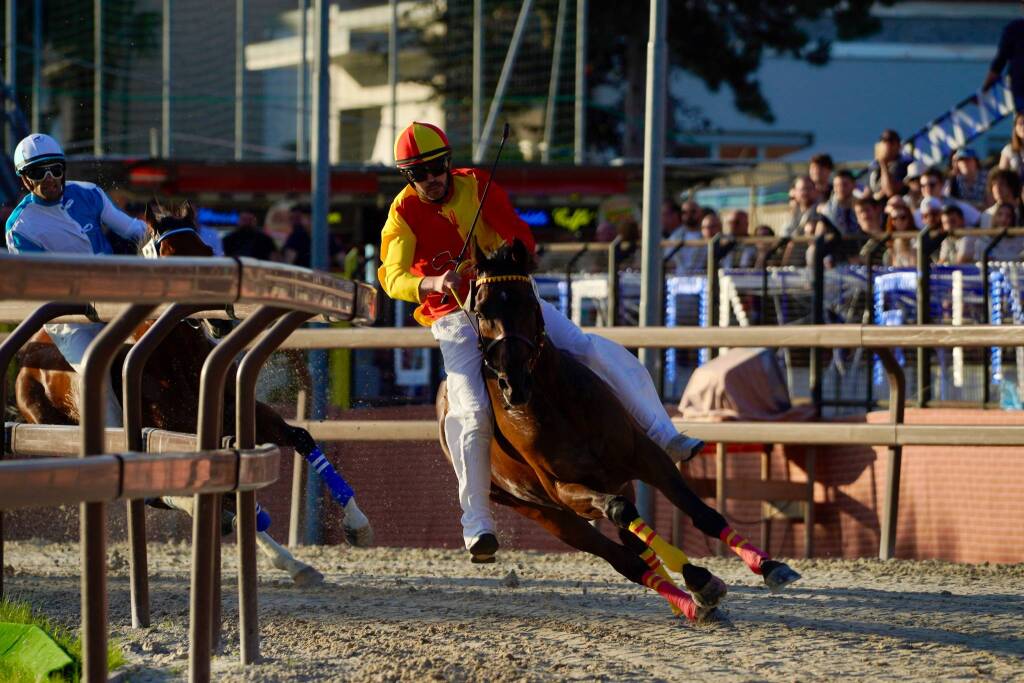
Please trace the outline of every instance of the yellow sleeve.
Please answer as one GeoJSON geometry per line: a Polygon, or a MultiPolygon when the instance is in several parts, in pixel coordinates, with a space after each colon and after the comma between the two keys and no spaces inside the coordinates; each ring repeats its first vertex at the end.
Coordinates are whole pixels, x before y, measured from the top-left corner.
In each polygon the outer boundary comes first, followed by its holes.
{"type": "Polygon", "coordinates": [[[378,270],[378,280],[384,290],[391,298],[413,302],[421,303],[419,296],[419,287],[422,277],[410,272],[417,238],[408,224],[392,205],[381,235],[381,260],[382,264],[378,270]]]}

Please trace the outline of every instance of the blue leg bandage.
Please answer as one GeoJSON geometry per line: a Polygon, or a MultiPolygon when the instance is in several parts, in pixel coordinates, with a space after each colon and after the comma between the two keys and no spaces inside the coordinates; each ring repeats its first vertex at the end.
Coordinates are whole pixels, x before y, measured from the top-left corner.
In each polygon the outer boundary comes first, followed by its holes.
{"type": "Polygon", "coordinates": [[[320,449],[318,445],[305,457],[310,465],[320,476],[327,485],[333,497],[343,508],[354,495],[354,491],[345,480],[335,469],[320,449]]]}
{"type": "Polygon", "coordinates": [[[268,512],[260,506],[258,502],[256,504],[256,528],[257,532],[262,532],[267,530],[271,524],[271,518],[268,512]]]}

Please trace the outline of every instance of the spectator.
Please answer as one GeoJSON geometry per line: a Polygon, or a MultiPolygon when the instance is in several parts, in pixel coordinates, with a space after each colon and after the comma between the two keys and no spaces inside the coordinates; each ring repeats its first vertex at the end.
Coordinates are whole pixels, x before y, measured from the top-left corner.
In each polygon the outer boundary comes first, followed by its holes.
{"type": "Polygon", "coordinates": [[[818,154],[813,156],[810,160],[808,168],[808,176],[814,185],[819,197],[821,201],[827,201],[830,197],[833,190],[832,175],[834,168],[834,163],[832,157],[828,154],[818,154]]]}
{"type": "Polygon", "coordinates": [[[304,207],[296,205],[290,211],[290,218],[292,229],[282,248],[283,259],[285,263],[306,267],[310,267],[311,257],[310,214],[304,207]]]}
{"type": "Polygon", "coordinates": [[[971,263],[975,261],[976,238],[967,236],[953,236],[954,231],[962,230],[965,226],[963,212],[960,207],[954,204],[948,204],[941,211],[941,227],[946,236],[939,250],[939,263],[950,265],[957,265],[971,263]]]}
{"type": "Polygon", "coordinates": [[[1022,187],[1020,177],[1015,171],[1000,168],[991,172],[988,177],[988,192],[995,203],[981,214],[980,227],[985,228],[992,227],[993,215],[1000,204],[1011,204],[1020,215],[1020,203],[1019,199],[1022,187]]]}
{"type": "Polygon", "coordinates": [[[851,172],[847,170],[840,170],[833,179],[833,187],[832,198],[819,207],[819,212],[828,217],[830,221],[843,235],[850,236],[859,234],[860,230],[854,208],[854,197],[855,181],[851,172]]]}
{"type": "MultiPolygon", "coordinates": [[[[772,242],[762,242],[755,245],[757,252],[757,256],[756,261],[757,267],[762,268],[766,267],[765,259],[767,258],[768,253],[774,245],[772,242]]],[[[774,237],[775,233],[770,226],[761,224],[754,229],[754,237],[774,237]]]]}
{"type": "Polygon", "coordinates": [[[1010,87],[1016,111],[1020,112],[1024,111],[1024,19],[1018,18],[1008,23],[1004,28],[1000,38],[996,55],[990,65],[989,71],[982,85],[982,91],[986,91],[994,85],[1000,78],[1004,69],[1009,65],[1010,87]]]}
{"type": "MultiPolygon", "coordinates": [[[[1005,236],[988,255],[991,260],[1002,261],[1019,261],[1024,250],[1024,236],[1005,236]]],[[[1009,228],[1016,227],[1020,222],[1018,206],[1008,203],[995,204],[991,222],[991,228],[1009,228]]],[[[979,259],[984,256],[984,251],[994,238],[982,238],[978,253],[976,255],[979,259]]]]}
{"type": "Polygon", "coordinates": [[[922,200],[919,210],[920,221],[922,229],[927,229],[931,231],[936,231],[941,230],[941,214],[945,204],[940,199],[933,197],[929,197],[922,200]]]}
{"type": "MultiPolygon", "coordinates": [[[[748,237],[749,223],[749,217],[746,211],[734,210],[729,213],[725,220],[723,230],[724,234],[734,239],[748,237]]],[[[727,260],[729,267],[748,268],[754,267],[757,257],[757,248],[751,244],[737,244],[730,253],[727,260]]]]}
{"type": "MultiPolygon", "coordinates": [[[[687,240],[698,240],[702,238],[700,226],[704,212],[696,201],[690,199],[683,202],[680,212],[682,232],[678,239],[687,240]]],[[[675,263],[677,273],[702,271],[706,268],[707,253],[706,248],[697,246],[684,246],[679,249],[673,259],[675,263]]]]}
{"type": "Polygon", "coordinates": [[[1002,149],[998,165],[1000,169],[1014,171],[1020,178],[1024,178],[1024,111],[1019,109],[1015,115],[1011,139],[1002,149]]]}
{"type": "MultiPolygon", "coordinates": [[[[681,241],[685,239],[685,229],[683,225],[681,208],[676,202],[670,199],[666,199],[662,201],[661,220],[661,230],[663,239],[671,241],[681,241]]],[[[670,261],[666,264],[666,271],[670,266],[677,272],[683,270],[682,253],[685,248],[674,245],[666,248],[666,255],[671,254],[670,261]]]]}
{"type": "Polygon", "coordinates": [[[862,197],[854,201],[854,210],[856,218],[856,222],[862,235],[869,238],[880,239],[884,232],[883,217],[878,203],[869,197],[862,197]]]}
{"type": "Polygon", "coordinates": [[[237,227],[223,238],[224,253],[228,256],[253,258],[261,260],[273,260],[278,248],[273,239],[263,231],[259,225],[255,213],[244,211],[239,214],[237,227]]]}
{"type": "MultiPolygon", "coordinates": [[[[906,198],[906,203],[908,207],[919,206],[923,196],[921,189],[921,177],[924,173],[926,169],[925,165],[921,162],[915,160],[908,165],[907,173],[904,179],[904,188],[905,192],[902,196],[906,198]]],[[[894,197],[898,197],[902,195],[894,195],[894,197]]]]}
{"type": "Polygon", "coordinates": [[[890,237],[888,246],[882,260],[886,265],[894,267],[916,267],[916,252],[911,238],[903,237],[891,237],[892,233],[907,232],[915,231],[913,215],[909,207],[904,204],[899,204],[894,206],[886,221],[885,231],[890,237]]]}
{"type": "Polygon", "coordinates": [[[718,214],[713,210],[707,212],[701,222],[701,238],[709,240],[722,232],[722,222],[718,214]]]}
{"type": "Polygon", "coordinates": [[[907,174],[907,170],[912,158],[900,151],[900,136],[895,130],[887,129],[882,132],[878,142],[875,146],[875,159],[869,168],[869,188],[876,199],[886,198],[903,193],[903,181],[907,174]]]}
{"type": "Polygon", "coordinates": [[[939,169],[932,167],[926,171],[922,177],[921,188],[925,199],[933,198],[939,200],[943,205],[954,204],[959,207],[967,225],[974,226],[979,224],[981,213],[969,203],[954,199],[947,199],[946,195],[945,178],[939,169]]]}
{"type": "MultiPolygon", "coordinates": [[[[805,227],[806,234],[816,237],[826,235],[824,261],[825,268],[832,268],[846,261],[845,245],[841,233],[828,217],[822,214],[815,214],[805,227]]],[[[812,267],[814,262],[816,245],[812,241],[808,246],[806,252],[806,267],[812,267]]]]}
{"type": "Polygon", "coordinates": [[[790,237],[803,234],[805,225],[814,213],[817,200],[817,193],[813,183],[809,177],[804,176],[796,179],[791,190],[791,202],[792,212],[790,220],[783,229],[783,235],[790,237]]]}
{"type": "Polygon", "coordinates": [[[953,155],[953,176],[950,182],[950,196],[968,202],[977,208],[983,207],[987,204],[986,190],[988,172],[982,169],[979,159],[973,149],[961,146],[953,155]]]}

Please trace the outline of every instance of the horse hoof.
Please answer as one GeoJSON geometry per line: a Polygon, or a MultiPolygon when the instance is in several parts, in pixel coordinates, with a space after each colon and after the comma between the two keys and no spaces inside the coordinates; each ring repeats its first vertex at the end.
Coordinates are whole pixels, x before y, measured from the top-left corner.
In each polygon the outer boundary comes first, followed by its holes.
{"type": "Polygon", "coordinates": [[[762,565],[762,571],[765,583],[772,592],[778,592],[787,586],[800,579],[801,575],[785,563],[769,560],[762,565]]]}
{"type": "Polygon", "coordinates": [[[344,527],[344,533],[347,543],[354,547],[369,547],[373,544],[374,536],[372,525],[368,524],[364,526],[356,529],[344,527]]]}
{"type": "Polygon", "coordinates": [[[726,595],[728,591],[726,584],[719,577],[712,576],[700,590],[695,590],[691,586],[687,585],[688,590],[699,607],[708,609],[716,607],[726,595]]]}
{"type": "Polygon", "coordinates": [[[306,566],[292,577],[295,585],[302,588],[307,588],[321,585],[324,581],[324,577],[321,573],[311,566],[306,566]]]}
{"type": "Polygon", "coordinates": [[[709,625],[725,622],[725,617],[716,607],[712,606],[705,607],[699,606],[693,623],[700,625],[709,625]]]}

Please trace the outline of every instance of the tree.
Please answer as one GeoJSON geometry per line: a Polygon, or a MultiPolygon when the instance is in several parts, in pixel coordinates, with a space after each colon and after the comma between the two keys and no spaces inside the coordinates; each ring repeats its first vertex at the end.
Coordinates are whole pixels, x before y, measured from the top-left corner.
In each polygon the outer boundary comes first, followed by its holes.
{"type": "MultiPolygon", "coordinates": [[[[667,35],[670,66],[692,72],[716,92],[724,85],[732,91],[737,110],[769,122],[773,120],[771,106],[763,94],[756,73],[767,50],[819,65],[827,63],[833,39],[847,40],[871,34],[880,28],[878,20],[869,12],[877,0],[669,0],[667,35]]],[[[614,0],[589,0],[587,73],[588,88],[608,87],[624,89],[624,106],[613,111],[590,108],[587,119],[588,139],[625,156],[639,156],[641,150],[649,15],[649,3],[614,0]]],[[[425,28],[421,35],[438,68],[429,83],[445,98],[452,119],[464,123],[469,101],[471,64],[466,52],[452,47],[470,45],[472,8],[470,0],[435,1],[437,23],[445,27],[444,33],[425,28]]],[[[521,0],[484,0],[486,16],[485,31],[488,55],[487,92],[492,91],[501,62],[494,63],[494,54],[504,55],[521,0]]],[[[530,48],[550,54],[556,0],[536,0],[530,48]]],[[[545,98],[547,83],[545,78],[535,78],[512,84],[519,103],[545,98]]],[[[692,103],[675,103],[675,108],[683,107],[700,126],[699,108],[692,103]]],[[[878,0],[878,4],[892,4],[892,0],[878,0]]],[[[565,68],[571,73],[571,58],[565,68]]]]}

